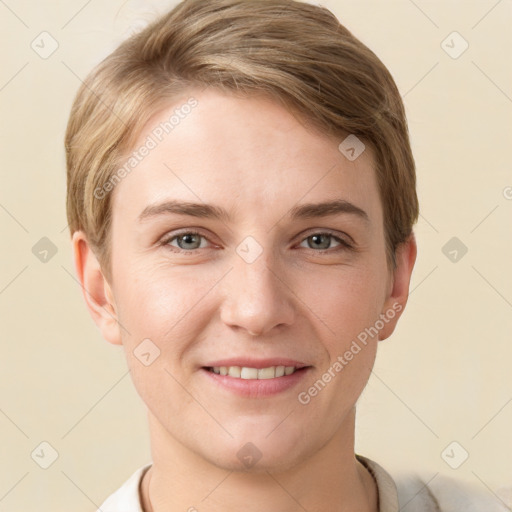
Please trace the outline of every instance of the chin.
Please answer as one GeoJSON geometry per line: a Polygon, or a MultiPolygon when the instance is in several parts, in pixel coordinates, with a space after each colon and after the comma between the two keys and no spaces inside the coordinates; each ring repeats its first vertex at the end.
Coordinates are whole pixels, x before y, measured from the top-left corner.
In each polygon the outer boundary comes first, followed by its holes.
{"type": "Polygon", "coordinates": [[[271,473],[274,474],[285,472],[297,466],[302,460],[300,452],[294,451],[279,455],[269,453],[269,450],[260,451],[260,455],[255,453],[254,460],[247,459],[250,456],[249,449],[244,455],[239,458],[237,454],[229,456],[225,453],[220,457],[216,457],[210,454],[206,457],[211,464],[221,469],[238,473],[254,474],[254,475],[271,473]]]}
{"type": "Polygon", "coordinates": [[[225,443],[219,442],[214,454],[210,449],[206,454],[204,446],[202,456],[214,465],[225,470],[252,474],[269,473],[277,473],[293,468],[306,458],[309,452],[314,453],[315,448],[310,437],[306,438],[298,432],[290,432],[283,428],[279,431],[271,432],[275,425],[271,428],[258,431],[249,428],[242,434],[240,433],[225,443]],[[309,446],[303,444],[307,438],[309,446]]]}

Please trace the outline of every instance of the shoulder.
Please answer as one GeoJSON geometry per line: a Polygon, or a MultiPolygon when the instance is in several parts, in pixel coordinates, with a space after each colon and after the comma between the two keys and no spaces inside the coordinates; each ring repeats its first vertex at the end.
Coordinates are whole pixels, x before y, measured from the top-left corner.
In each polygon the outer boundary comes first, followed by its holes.
{"type": "Polygon", "coordinates": [[[136,470],[123,484],[123,485],[107,498],[96,512],[143,512],[140,500],[139,487],[142,478],[147,469],[152,465],[149,463],[136,470]]]}
{"type": "Polygon", "coordinates": [[[398,511],[419,512],[510,512],[512,508],[512,487],[500,490],[496,492],[479,485],[473,485],[466,482],[437,473],[425,476],[421,474],[410,472],[389,472],[374,461],[356,454],[357,459],[369,470],[376,482],[378,489],[380,508],[380,512],[394,512],[398,511]]]}
{"type": "Polygon", "coordinates": [[[508,499],[505,492],[500,495],[490,490],[471,484],[467,482],[439,474],[435,474],[428,477],[412,474],[401,473],[393,476],[397,490],[400,508],[412,512],[434,511],[445,512],[508,512],[512,503],[507,503],[508,499]]]}

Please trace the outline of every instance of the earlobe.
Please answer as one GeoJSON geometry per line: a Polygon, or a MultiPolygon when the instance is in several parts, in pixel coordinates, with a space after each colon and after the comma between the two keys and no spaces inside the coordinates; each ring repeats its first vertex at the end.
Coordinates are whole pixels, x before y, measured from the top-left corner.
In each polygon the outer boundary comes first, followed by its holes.
{"type": "Polygon", "coordinates": [[[114,297],[110,284],[105,277],[98,260],[91,247],[85,235],[82,231],[77,231],[73,234],[72,241],[75,267],[76,273],[82,288],[82,293],[91,316],[101,332],[103,337],[112,344],[122,344],[120,331],[114,297]]]}
{"type": "Polygon", "coordinates": [[[389,293],[386,299],[382,313],[385,317],[385,324],[379,333],[379,340],[383,340],[389,337],[393,333],[399,318],[403,312],[407,303],[411,277],[417,254],[417,247],[414,234],[412,232],[408,239],[397,248],[396,253],[396,266],[393,272],[389,293]]]}

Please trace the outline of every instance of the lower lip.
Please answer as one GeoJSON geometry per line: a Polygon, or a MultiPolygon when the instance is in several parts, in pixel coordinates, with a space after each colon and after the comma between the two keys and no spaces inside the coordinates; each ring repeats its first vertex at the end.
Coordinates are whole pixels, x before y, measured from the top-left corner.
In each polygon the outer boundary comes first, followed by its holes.
{"type": "Polygon", "coordinates": [[[255,398],[267,397],[272,396],[290,389],[303,380],[311,367],[306,367],[295,371],[290,375],[268,379],[244,379],[221,375],[201,367],[201,371],[210,379],[218,385],[240,396],[255,398]]]}

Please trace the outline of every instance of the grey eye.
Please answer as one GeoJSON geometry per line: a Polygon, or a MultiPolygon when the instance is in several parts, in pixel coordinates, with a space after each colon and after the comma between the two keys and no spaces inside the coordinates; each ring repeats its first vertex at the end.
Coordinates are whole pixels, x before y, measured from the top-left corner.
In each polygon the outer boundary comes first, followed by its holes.
{"type": "MultiPolygon", "coordinates": [[[[331,248],[331,245],[334,240],[334,236],[330,234],[315,234],[308,237],[303,241],[307,243],[307,248],[325,250],[331,248]]],[[[338,246],[340,244],[337,242],[338,246]]]]}
{"type": "Polygon", "coordinates": [[[199,234],[195,233],[184,233],[186,234],[179,235],[173,238],[169,243],[172,245],[176,246],[181,249],[186,250],[191,250],[200,248],[205,246],[201,244],[204,237],[199,234]],[[176,244],[172,243],[176,240],[176,244]]]}

